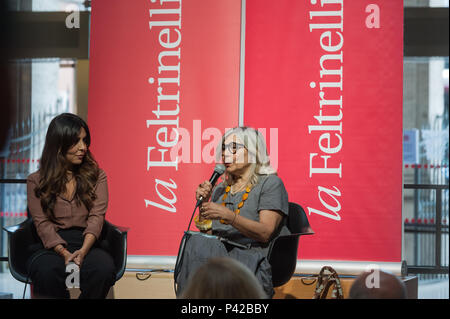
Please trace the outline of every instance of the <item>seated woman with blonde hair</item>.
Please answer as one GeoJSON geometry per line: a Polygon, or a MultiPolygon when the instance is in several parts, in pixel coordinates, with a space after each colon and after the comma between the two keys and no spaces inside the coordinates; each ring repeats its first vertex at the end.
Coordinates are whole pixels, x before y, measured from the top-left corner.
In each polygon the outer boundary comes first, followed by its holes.
{"type": "Polygon", "coordinates": [[[199,235],[193,235],[186,242],[175,277],[177,285],[177,296],[181,295],[189,277],[211,257],[227,256],[242,262],[256,276],[268,297],[273,297],[271,269],[267,256],[269,245],[276,236],[280,235],[289,234],[285,222],[289,207],[287,192],[281,179],[276,175],[276,171],[271,167],[264,139],[258,131],[252,128],[244,127],[237,127],[226,132],[218,148],[218,160],[225,165],[225,180],[213,189],[210,182],[206,181],[199,185],[196,191],[196,199],[205,199],[200,207],[200,213],[195,220],[197,228],[204,233],[220,237],[239,244],[233,245],[211,237],[199,235]]]}

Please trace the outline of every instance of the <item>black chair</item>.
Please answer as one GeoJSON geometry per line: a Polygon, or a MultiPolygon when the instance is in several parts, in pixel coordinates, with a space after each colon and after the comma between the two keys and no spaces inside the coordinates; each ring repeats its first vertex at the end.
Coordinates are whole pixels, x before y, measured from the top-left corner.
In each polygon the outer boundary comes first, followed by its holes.
{"type": "Polygon", "coordinates": [[[268,259],[272,269],[272,281],[273,287],[278,287],[288,282],[294,273],[295,271],[297,260],[297,254],[300,236],[305,235],[310,235],[314,234],[310,227],[306,214],[301,206],[295,203],[289,202],[289,215],[287,219],[287,226],[291,233],[291,234],[276,237],[269,246],[268,259]]]}
{"type": "MultiPolygon", "coordinates": [[[[42,247],[42,243],[37,233],[31,218],[29,218],[20,224],[3,228],[8,234],[9,245],[8,246],[8,259],[10,271],[14,278],[24,283],[32,283],[28,277],[28,273],[26,267],[29,258],[38,247],[42,247]]],[[[116,269],[116,281],[122,277],[125,271],[127,255],[127,236],[128,228],[116,226],[105,220],[99,242],[100,247],[109,252],[113,258],[116,269]]]]}

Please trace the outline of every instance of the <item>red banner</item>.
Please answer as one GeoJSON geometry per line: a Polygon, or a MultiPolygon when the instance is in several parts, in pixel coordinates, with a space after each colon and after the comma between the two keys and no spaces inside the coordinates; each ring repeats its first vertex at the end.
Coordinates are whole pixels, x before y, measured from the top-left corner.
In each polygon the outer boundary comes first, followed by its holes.
{"type": "Polygon", "coordinates": [[[245,124],[256,127],[278,127],[278,159],[279,175],[284,181],[289,194],[289,200],[303,205],[316,235],[301,238],[300,256],[307,259],[324,260],[401,261],[402,219],[402,96],[403,36],[403,1],[382,0],[374,1],[317,0],[305,1],[288,0],[275,1],[247,0],[245,60],[245,124]]]}
{"type": "Polygon", "coordinates": [[[402,230],[402,124],[403,0],[358,1],[340,0],[246,0],[246,20],[241,22],[241,0],[129,1],[93,1],[92,9],[89,106],[88,118],[93,138],[93,152],[109,177],[110,201],[107,219],[114,223],[130,227],[128,254],[133,255],[176,255],[180,239],[187,225],[195,203],[194,192],[197,185],[211,175],[214,149],[225,129],[236,126],[239,118],[239,89],[244,87],[244,124],[264,129],[272,159],[289,193],[289,200],[303,205],[316,235],[301,238],[299,256],[303,259],[328,260],[400,261],[402,230]],[[241,27],[245,29],[245,61],[240,59],[241,27]],[[245,62],[244,77],[240,78],[240,68],[245,62]]]}
{"type": "Polygon", "coordinates": [[[113,223],[130,227],[128,253],[132,255],[176,255],[180,239],[187,227],[195,202],[195,190],[197,185],[211,175],[214,167],[210,154],[224,130],[238,125],[240,33],[240,1],[204,1],[200,0],[178,1],[134,1],[106,0],[92,2],[89,108],[88,121],[92,130],[94,154],[108,176],[110,199],[107,217],[113,223]]]}

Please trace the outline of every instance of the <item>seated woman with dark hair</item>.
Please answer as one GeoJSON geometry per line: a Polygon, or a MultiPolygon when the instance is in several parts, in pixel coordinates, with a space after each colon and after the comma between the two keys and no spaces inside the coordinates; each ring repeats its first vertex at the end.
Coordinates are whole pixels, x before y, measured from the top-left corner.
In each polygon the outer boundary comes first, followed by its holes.
{"type": "Polygon", "coordinates": [[[112,257],[104,250],[96,246],[101,233],[108,202],[107,178],[105,172],[99,168],[89,149],[91,139],[88,126],[83,120],[74,114],[64,113],[54,118],[49,125],[38,171],[28,176],[27,182],[28,208],[43,246],[32,255],[28,262],[29,275],[33,283],[33,293],[36,298],[69,298],[66,282],[66,265],[72,261],[80,267],[80,298],[105,298],[110,288],[115,283],[115,267],[112,257]]]}
{"type": "Polygon", "coordinates": [[[175,278],[177,285],[177,295],[181,294],[189,277],[207,260],[212,257],[227,256],[234,258],[246,265],[257,277],[267,295],[272,298],[273,293],[271,269],[266,257],[270,243],[278,235],[290,234],[284,222],[289,211],[288,195],[283,183],[270,164],[264,139],[258,131],[247,127],[238,127],[227,132],[222,139],[218,154],[220,159],[226,167],[225,180],[213,189],[208,180],[199,185],[196,192],[197,200],[201,197],[205,199],[200,208],[200,214],[195,218],[196,225],[201,232],[222,237],[239,244],[240,246],[225,243],[215,238],[200,235],[193,235],[188,239],[183,253],[180,257],[180,268],[176,269],[175,278]]]}

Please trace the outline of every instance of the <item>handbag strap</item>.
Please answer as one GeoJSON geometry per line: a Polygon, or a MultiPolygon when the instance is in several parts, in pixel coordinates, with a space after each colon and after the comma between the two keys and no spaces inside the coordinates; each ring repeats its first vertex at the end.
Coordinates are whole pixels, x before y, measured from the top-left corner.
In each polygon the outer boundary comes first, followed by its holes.
{"type": "Polygon", "coordinates": [[[339,299],[343,299],[343,293],[341,284],[340,279],[336,271],[332,267],[328,266],[324,266],[320,271],[313,299],[326,299],[329,289],[333,286],[332,298],[339,299]]]}

